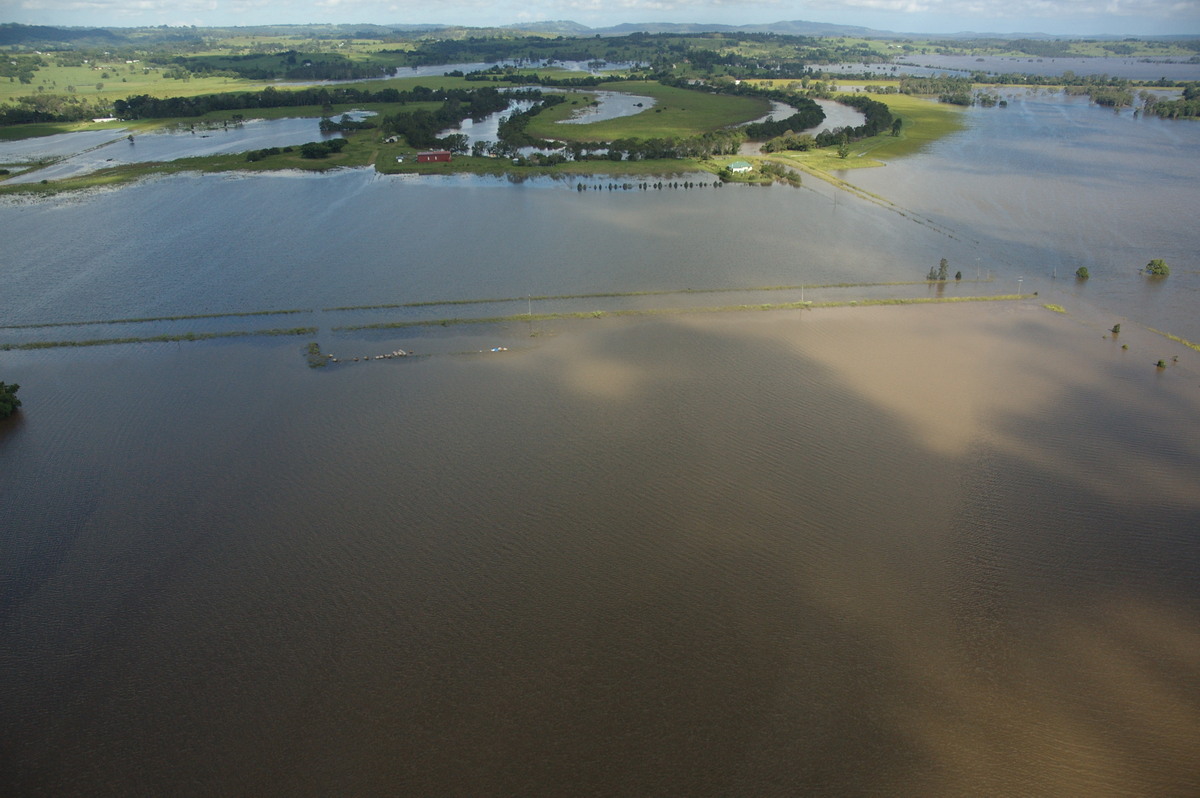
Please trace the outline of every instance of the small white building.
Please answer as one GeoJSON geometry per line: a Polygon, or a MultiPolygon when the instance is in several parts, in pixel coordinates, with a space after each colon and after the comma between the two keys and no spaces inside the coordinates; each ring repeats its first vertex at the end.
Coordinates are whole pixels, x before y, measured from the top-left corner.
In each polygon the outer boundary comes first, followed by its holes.
{"type": "Polygon", "coordinates": [[[731,172],[736,174],[745,173],[751,171],[753,168],[752,164],[743,160],[738,160],[729,164],[728,168],[731,172]]]}

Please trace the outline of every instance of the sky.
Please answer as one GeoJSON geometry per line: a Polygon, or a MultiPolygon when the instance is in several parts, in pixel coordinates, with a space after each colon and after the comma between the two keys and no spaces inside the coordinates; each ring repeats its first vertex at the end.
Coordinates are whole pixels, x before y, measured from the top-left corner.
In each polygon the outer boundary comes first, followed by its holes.
{"type": "Polygon", "coordinates": [[[1044,33],[1056,35],[1123,35],[1200,34],[1200,0],[303,0],[0,0],[0,22],[49,25],[121,27],[155,25],[229,26],[302,23],[449,24],[481,27],[547,20],[569,20],[596,28],[622,23],[689,22],[740,25],[796,20],[852,25],[897,32],[952,33],[967,31],[999,33],[1044,33]]]}

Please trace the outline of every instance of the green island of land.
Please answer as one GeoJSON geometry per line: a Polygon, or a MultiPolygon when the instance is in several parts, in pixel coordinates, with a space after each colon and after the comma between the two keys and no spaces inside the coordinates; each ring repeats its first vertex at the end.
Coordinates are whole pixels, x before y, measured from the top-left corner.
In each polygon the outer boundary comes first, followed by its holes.
{"type": "MultiPolygon", "coordinates": [[[[1200,86],[1182,83],[1183,98],[1166,100],[1125,79],[1067,75],[1051,79],[1021,74],[918,77],[895,70],[887,76],[834,74],[821,67],[917,54],[1046,55],[1047,44],[1028,40],[908,41],[901,46],[883,40],[742,33],[648,34],[588,38],[491,29],[455,29],[419,35],[369,26],[350,32],[335,26],[281,26],[248,32],[235,29],[109,29],[103,40],[71,35],[49,48],[53,30],[14,25],[8,60],[0,73],[0,141],[87,130],[112,130],[114,140],[159,130],[223,128],[256,119],[312,118],[313,141],[246,152],[116,165],[83,175],[23,183],[5,180],[54,162],[0,164],[0,193],[47,193],[123,183],[148,174],[370,168],[385,174],[471,174],[507,176],[666,178],[708,172],[720,182],[792,183],[808,174],[853,191],[835,172],[877,166],[917,151],[963,126],[962,110],[971,105],[1004,107],[1004,87],[1035,85],[1089,95],[1098,105],[1126,106],[1172,118],[1200,114],[1200,86]],[[598,89],[639,97],[636,112],[596,122],[563,124],[595,107],[598,89]],[[454,130],[463,122],[503,112],[496,142],[474,141],[454,130]],[[439,76],[403,77],[405,68],[463,62],[513,62],[527,66],[495,66],[466,74],[449,66],[439,76]],[[828,127],[818,101],[844,103],[860,113],[862,124],[828,127]],[[450,151],[450,161],[419,161],[418,152],[450,151]],[[587,73],[554,65],[564,61],[586,62],[587,73]],[[788,106],[796,113],[779,119],[768,115],[788,106]]],[[[1055,42],[1056,55],[1088,56],[1191,56],[1191,43],[1126,41],[1118,53],[1081,42],[1055,42]]]]}

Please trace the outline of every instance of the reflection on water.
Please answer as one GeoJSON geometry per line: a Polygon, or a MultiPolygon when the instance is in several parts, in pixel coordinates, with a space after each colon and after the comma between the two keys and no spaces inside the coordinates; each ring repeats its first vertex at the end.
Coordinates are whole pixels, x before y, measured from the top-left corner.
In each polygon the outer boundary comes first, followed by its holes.
{"type": "Polygon", "coordinates": [[[0,447],[4,570],[3,773],[8,793],[34,792],[328,794],[351,784],[356,794],[749,794],[1186,794],[1200,789],[1192,763],[1200,727],[1197,547],[1200,501],[1178,486],[1200,480],[1195,363],[1157,373],[1076,321],[1027,306],[910,308],[560,323],[529,339],[527,325],[454,333],[459,353],[505,344],[509,350],[308,370],[295,343],[164,346],[11,356],[32,411],[0,447]],[[892,390],[874,389],[884,362],[892,390]]]}

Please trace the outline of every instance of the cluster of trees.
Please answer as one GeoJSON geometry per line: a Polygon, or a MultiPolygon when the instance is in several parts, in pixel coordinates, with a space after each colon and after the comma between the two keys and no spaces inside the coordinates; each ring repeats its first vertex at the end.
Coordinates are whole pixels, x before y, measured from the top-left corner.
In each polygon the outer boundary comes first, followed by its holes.
{"type": "Polygon", "coordinates": [[[788,130],[783,134],[768,140],[761,146],[761,151],[765,153],[771,153],[785,151],[807,151],[817,146],[815,139],[811,134],[803,133],[798,133],[788,130]]]}
{"type": "Polygon", "coordinates": [[[771,161],[765,161],[759,165],[760,173],[771,177],[779,181],[795,186],[801,186],[801,174],[781,164],[771,161]]]}
{"type": "Polygon", "coordinates": [[[216,111],[234,111],[267,108],[376,103],[402,104],[441,101],[453,99],[470,106],[486,106],[492,110],[484,111],[480,116],[503,108],[504,97],[524,96],[513,92],[502,95],[494,88],[466,89],[432,89],[418,85],[408,92],[386,87],[376,91],[352,87],[326,87],[322,86],[282,91],[272,86],[255,92],[237,92],[180,97],[157,98],[146,95],[131,96],[113,103],[113,114],[123,119],[165,118],[198,116],[216,111]]]}
{"type": "Polygon", "coordinates": [[[6,418],[12,414],[22,403],[15,395],[20,386],[16,383],[9,385],[0,380],[0,419],[6,418]]]}
{"type": "Polygon", "coordinates": [[[797,113],[778,121],[770,119],[760,123],[753,123],[742,127],[750,141],[761,141],[784,135],[790,131],[810,129],[820,124],[825,118],[824,112],[816,102],[807,98],[789,97],[787,101],[797,108],[797,113]]]}
{"type": "Polygon", "coordinates": [[[256,150],[246,152],[246,160],[250,162],[256,162],[270,156],[285,153],[290,153],[293,147],[287,146],[282,148],[278,147],[272,147],[256,150]]]}
{"type": "Polygon", "coordinates": [[[108,116],[109,108],[107,103],[90,102],[72,95],[41,93],[19,97],[12,104],[0,104],[0,126],[54,122],[73,122],[108,116]]]}
{"type": "Polygon", "coordinates": [[[335,138],[317,142],[310,142],[300,145],[299,150],[301,157],[309,159],[319,159],[327,157],[328,155],[340,153],[348,143],[346,139],[342,138],[335,138]]]}
{"type": "MultiPolygon", "coordinates": [[[[927,281],[939,281],[943,282],[949,280],[949,264],[947,258],[942,258],[936,267],[931,267],[926,277],[927,281]]],[[[956,279],[961,279],[961,271],[956,275],[956,279]]]]}
{"type": "Polygon", "coordinates": [[[461,77],[468,81],[477,82],[488,82],[573,88],[584,88],[597,86],[607,83],[644,79],[647,77],[634,71],[621,74],[589,75],[570,77],[542,75],[535,71],[522,70],[511,65],[503,66],[495,65],[486,69],[463,74],[459,69],[445,73],[446,76],[461,77]]]}
{"type": "Polygon", "coordinates": [[[357,80],[383,77],[395,74],[395,66],[367,61],[355,61],[339,53],[317,52],[301,52],[290,50],[279,53],[267,54],[181,56],[174,59],[171,65],[180,78],[192,75],[236,77],[251,80],[357,80]]]}
{"type": "Polygon", "coordinates": [[[839,96],[838,102],[855,108],[864,114],[865,119],[862,125],[854,127],[841,127],[830,130],[824,130],[814,135],[787,130],[766,142],[761,151],[768,153],[789,150],[806,151],[815,147],[827,147],[835,145],[839,146],[839,156],[844,158],[848,155],[850,142],[877,135],[888,130],[894,135],[899,135],[901,120],[893,116],[886,104],[861,94],[839,96]]]}
{"type": "Polygon", "coordinates": [[[973,103],[973,95],[968,92],[951,92],[938,95],[938,102],[963,106],[971,106],[973,103]]]}
{"type": "Polygon", "coordinates": [[[527,125],[533,118],[547,108],[563,103],[567,98],[560,94],[552,94],[543,97],[540,102],[536,103],[525,111],[514,113],[501,120],[498,126],[498,135],[501,141],[512,147],[526,147],[551,148],[557,145],[552,142],[536,138],[526,132],[527,125]]]}
{"type": "Polygon", "coordinates": [[[411,147],[422,148],[440,146],[443,142],[437,137],[441,131],[459,124],[466,119],[479,119],[509,107],[510,99],[542,99],[541,91],[531,90],[503,94],[489,87],[470,91],[458,90],[443,92],[446,96],[439,109],[432,111],[421,109],[410,111],[402,111],[382,117],[380,126],[385,135],[402,135],[411,147]]]}
{"type": "Polygon", "coordinates": [[[1152,259],[1144,269],[1145,273],[1152,276],[1159,276],[1164,277],[1169,275],[1170,269],[1163,259],[1152,259]]]}
{"type": "Polygon", "coordinates": [[[943,75],[923,77],[919,76],[904,75],[900,79],[899,92],[903,94],[916,95],[965,95],[970,98],[973,87],[973,81],[970,77],[943,75]]]}
{"type": "Polygon", "coordinates": [[[353,120],[349,115],[343,115],[340,119],[336,121],[328,117],[322,117],[319,123],[319,129],[323,133],[345,132],[376,128],[376,123],[370,119],[366,119],[359,121],[353,120]]]}
{"type": "Polygon", "coordinates": [[[410,49],[381,50],[378,55],[390,57],[396,63],[415,66],[467,62],[551,63],[557,61],[638,63],[649,67],[652,71],[697,77],[732,75],[740,77],[798,77],[813,74],[806,64],[863,61],[877,58],[878,54],[868,45],[853,41],[784,34],[722,31],[695,33],[656,33],[636,32],[621,36],[566,37],[526,36],[487,37],[483,36],[417,40],[410,49]]]}
{"type": "Polygon", "coordinates": [[[1184,87],[1182,98],[1175,100],[1159,100],[1148,103],[1147,110],[1163,118],[1177,119],[1182,118],[1200,118],[1200,84],[1193,83],[1184,87]]]}
{"type": "Polygon", "coordinates": [[[40,68],[46,66],[46,61],[39,55],[6,55],[6,57],[0,60],[0,78],[16,79],[22,84],[32,84],[34,73],[40,68]]]}
{"type": "Polygon", "coordinates": [[[1132,106],[1134,99],[1134,94],[1128,85],[1110,85],[1082,84],[1064,86],[1064,93],[1071,95],[1086,95],[1098,105],[1117,108],[1132,106]]]}
{"type": "Polygon", "coordinates": [[[839,142],[843,134],[851,141],[870,137],[891,129],[895,119],[886,104],[861,94],[838,96],[837,102],[855,108],[864,114],[865,119],[863,125],[835,129],[831,131],[823,131],[815,136],[818,146],[825,147],[839,142]]]}

